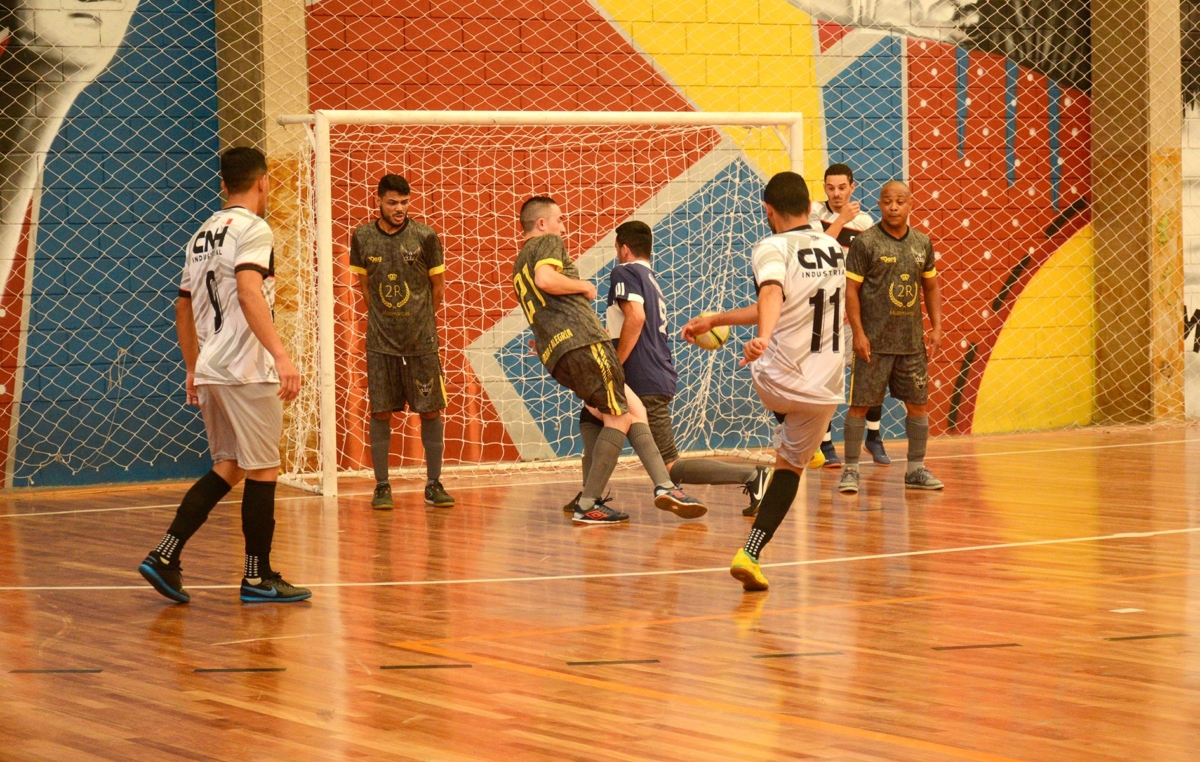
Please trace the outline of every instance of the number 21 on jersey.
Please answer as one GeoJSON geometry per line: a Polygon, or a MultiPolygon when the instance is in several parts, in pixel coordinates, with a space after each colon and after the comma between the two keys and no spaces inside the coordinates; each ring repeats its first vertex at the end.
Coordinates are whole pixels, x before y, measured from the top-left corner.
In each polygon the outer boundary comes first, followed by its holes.
{"type": "Polygon", "coordinates": [[[545,308],[546,303],[544,298],[536,286],[533,277],[530,275],[528,265],[524,265],[521,270],[515,273],[513,281],[518,300],[525,312],[529,325],[533,324],[537,308],[534,297],[545,308]]]}

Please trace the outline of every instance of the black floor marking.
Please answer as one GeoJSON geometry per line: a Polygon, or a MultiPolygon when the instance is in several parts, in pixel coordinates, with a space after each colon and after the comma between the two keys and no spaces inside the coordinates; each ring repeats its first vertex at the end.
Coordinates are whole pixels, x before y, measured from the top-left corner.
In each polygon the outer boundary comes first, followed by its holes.
{"type": "Polygon", "coordinates": [[[932,647],[932,650],[939,651],[970,650],[977,649],[1009,648],[1007,647],[1021,647],[1020,643],[999,643],[997,644],[982,644],[974,645],[948,646],[932,647]]]}
{"type": "Polygon", "coordinates": [[[274,668],[200,668],[194,669],[194,673],[265,673],[284,672],[287,668],[279,667],[274,668]]]}
{"type": "Polygon", "coordinates": [[[764,654],[752,655],[751,658],[758,659],[791,658],[792,657],[807,657],[824,656],[843,655],[843,652],[831,651],[824,652],[806,652],[784,653],[764,654]]]}
{"type": "Polygon", "coordinates": [[[1187,633],[1168,633],[1166,634],[1160,634],[1114,637],[1103,638],[1107,641],[1126,641],[1139,640],[1160,639],[1169,638],[1186,637],[1187,633]]]}
{"type": "Polygon", "coordinates": [[[645,659],[641,660],[620,660],[598,661],[585,661],[567,662],[566,666],[590,666],[613,665],[638,664],[651,664],[660,663],[659,659],[645,659]]]}
{"type": "Polygon", "coordinates": [[[402,665],[384,665],[380,666],[380,670],[407,670],[440,669],[473,668],[473,664],[461,664],[455,663],[453,664],[424,664],[402,665]]]}
{"type": "Polygon", "coordinates": [[[94,674],[101,673],[103,669],[18,669],[14,670],[10,670],[9,674],[94,674]]]}

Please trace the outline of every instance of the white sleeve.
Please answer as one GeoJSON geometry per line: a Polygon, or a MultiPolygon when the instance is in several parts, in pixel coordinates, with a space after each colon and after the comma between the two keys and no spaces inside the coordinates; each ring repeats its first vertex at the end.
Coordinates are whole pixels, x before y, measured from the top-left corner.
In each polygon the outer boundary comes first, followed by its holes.
{"type": "Polygon", "coordinates": [[[241,232],[237,241],[234,257],[234,266],[235,272],[243,269],[252,269],[261,273],[264,278],[271,274],[272,263],[273,239],[272,232],[269,226],[264,220],[257,219],[241,232]]]}
{"type": "Polygon", "coordinates": [[[782,287],[786,279],[787,271],[786,261],[783,253],[772,243],[765,241],[758,244],[752,253],[752,263],[756,285],[761,288],[765,283],[776,282],[782,287]]]}

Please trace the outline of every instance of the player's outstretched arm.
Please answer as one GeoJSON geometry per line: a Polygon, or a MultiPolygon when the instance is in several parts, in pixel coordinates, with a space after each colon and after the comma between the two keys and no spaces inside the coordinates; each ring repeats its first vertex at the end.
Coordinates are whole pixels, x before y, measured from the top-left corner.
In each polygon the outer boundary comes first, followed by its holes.
{"type": "Polygon", "coordinates": [[[577,294],[584,296],[590,301],[595,299],[597,292],[595,286],[588,281],[569,277],[563,274],[555,267],[549,264],[542,264],[537,267],[534,273],[534,283],[537,288],[546,293],[558,296],[577,294]]]}
{"type": "Polygon", "coordinates": [[[239,305],[253,334],[274,358],[280,382],[279,397],[285,401],[294,400],[298,395],[301,382],[299,373],[291,361],[274,327],[270,308],[262,294],[263,275],[256,270],[246,269],[236,272],[239,305]]]}
{"type": "Polygon", "coordinates": [[[445,276],[444,271],[428,276],[430,281],[432,305],[436,317],[436,312],[440,310],[443,304],[445,292],[445,276]]]}
{"type": "Polygon", "coordinates": [[[870,342],[862,328],[860,294],[861,282],[851,277],[847,277],[846,282],[847,289],[846,298],[846,314],[852,330],[853,338],[853,347],[855,354],[865,362],[870,362],[870,342]]]}
{"type": "Polygon", "coordinates": [[[758,318],[757,323],[758,329],[756,337],[747,342],[743,349],[744,359],[739,362],[739,366],[744,366],[758,359],[765,351],[777,325],[781,313],[783,302],[783,287],[777,283],[772,282],[764,284],[760,289],[757,307],[758,318]]]}
{"type": "Polygon", "coordinates": [[[922,279],[922,285],[926,310],[930,320],[930,329],[925,335],[928,358],[932,359],[940,347],[942,336],[940,294],[936,275],[922,279]]]}
{"type": "Polygon", "coordinates": [[[683,328],[681,332],[681,337],[690,343],[695,343],[695,337],[709,331],[716,326],[749,325],[756,325],[758,321],[758,303],[749,306],[726,312],[692,318],[683,328]]]}
{"type": "Polygon", "coordinates": [[[186,368],[186,379],[185,384],[186,404],[195,406],[199,405],[195,382],[195,371],[199,352],[198,339],[190,297],[179,296],[176,302],[176,326],[178,338],[186,368]]]}

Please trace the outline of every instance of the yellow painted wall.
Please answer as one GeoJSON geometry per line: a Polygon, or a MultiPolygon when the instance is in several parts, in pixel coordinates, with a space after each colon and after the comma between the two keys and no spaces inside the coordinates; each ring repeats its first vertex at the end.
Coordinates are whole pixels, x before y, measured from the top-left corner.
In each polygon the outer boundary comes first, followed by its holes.
{"type": "Polygon", "coordinates": [[[1091,225],[1079,231],[1040,269],[1018,299],[1002,331],[983,376],[973,426],[975,434],[1058,428],[1092,423],[1095,381],[1093,283],[1095,267],[1091,225]]]}
{"type": "MultiPolygon", "coordinates": [[[[653,59],[658,68],[702,111],[795,111],[807,115],[805,134],[805,176],[816,197],[822,197],[821,180],[824,168],[820,125],[821,99],[815,71],[816,35],[810,16],[784,0],[599,0],[600,7],[620,26],[639,49],[653,59]]],[[[766,176],[791,168],[789,161],[775,140],[747,140],[744,131],[730,131],[730,135],[766,176]]]]}

